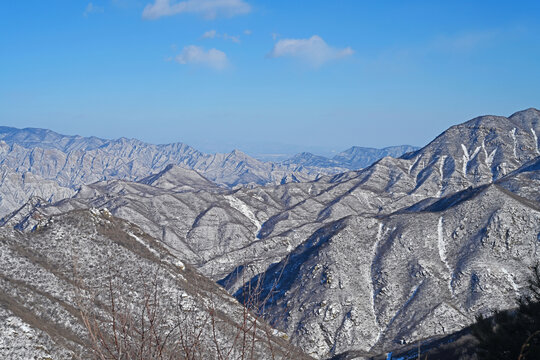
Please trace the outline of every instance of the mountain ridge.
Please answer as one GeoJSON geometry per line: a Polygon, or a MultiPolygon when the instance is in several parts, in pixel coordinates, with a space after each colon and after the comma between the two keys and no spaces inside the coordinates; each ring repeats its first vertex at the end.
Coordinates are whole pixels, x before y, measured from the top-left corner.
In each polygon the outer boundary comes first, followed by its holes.
{"type": "MultiPolygon", "coordinates": [[[[19,129],[10,127],[0,127],[0,164],[19,174],[30,173],[41,179],[55,181],[57,186],[50,186],[48,193],[29,191],[30,196],[34,194],[47,198],[73,194],[81,185],[109,179],[120,179],[137,181],[154,173],[158,173],[171,164],[196,171],[209,180],[229,187],[287,183],[313,180],[324,174],[331,174],[348,170],[338,165],[326,167],[318,163],[307,164],[290,162],[278,163],[262,162],[238,150],[223,154],[205,154],[183,143],[174,143],[158,145],[151,144],[135,139],[122,138],[110,140],[95,137],[69,136],[62,135],[50,130],[34,128],[19,129]]],[[[28,199],[21,190],[25,185],[21,181],[7,184],[0,183],[0,215],[5,215],[20,206],[28,199]],[[10,194],[2,196],[2,192],[10,194]]]]}

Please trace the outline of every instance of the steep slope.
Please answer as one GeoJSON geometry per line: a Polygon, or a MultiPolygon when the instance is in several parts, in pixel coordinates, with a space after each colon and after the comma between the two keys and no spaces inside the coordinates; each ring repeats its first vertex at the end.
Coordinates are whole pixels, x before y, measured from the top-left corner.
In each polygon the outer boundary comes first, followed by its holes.
{"type": "Polygon", "coordinates": [[[523,166],[504,178],[501,179],[496,183],[503,187],[522,197],[529,199],[538,203],[540,203],[540,156],[535,159],[527,163],[523,166]]]}
{"type": "Polygon", "coordinates": [[[106,210],[91,209],[65,213],[41,221],[34,231],[26,234],[5,228],[0,231],[0,352],[1,358],[18,359],[36,358],[45,359],[99,358],[93,350],[106,351],[107,356],[122,353],[128,357],[134,345],[150,358],[162,358],[155,354],[150,357],[150,351],[159,350],[166,356],[197,358],[240,358],[242,354],[256,358],[308,358],[291,346],[275,331],[251,315],[222,289],[173,256],[155,240],[133,225],[114,217],[106,210]]]}
{"type": "Polygon", "coordinates": [[[457,191],[468,186],[488,183],[494,180],[498,179],[538,156],[538,139],[536,134],[540,132],[540,112],[535,109],[528,109],[514,114],[508,118],[492,116],[484,116],[473,119],[465,123],[451,127],[425,147],[415,152],[404,155],[402,159],[414,160],[410,172],[416,176],[416,184],[415,191],[424,187],[431,187],[435,182],[440,185],[439,194],[443,195],[457,191]]]}
{"type": "Polygon", "coordinates": [[[509,173],[537,156],[536,150],[538,145],[537,139],[533,135],[540,130],[540,112],[534,108],[513,115],[509,118],[488,116],[481,117],[450,128],[425,147],[413,153],[409,153],[398,159],[385,157],[366,169],[322,178],[317,182],[299,185],[310,197],[304,200],[298,200],[291,202],[286,211],[262,227],[261,234],[266,234],[268,228],[285,230],[297,227],[298,222],[336,220],[349,215],[365,214],[364,215],[387,214],[429,198],[439,198],[468,188],[489,183],[509,173]],[[471,155],[467,149],[473,149],[471,155]]]}
{"type": "Polygon", "coordinates": [[[46,180],[29,172],[17,172],[4,165],[0,165],[0,215],[6,214],[16,209],[29,200],[30,197],[37,196],[52,202],[72,196],[76,193],[73,189],[60,186],[54,181],[50,180],[46,180]]]}
{"type": "MultiPolygon", "coordinates": [[[[403,212],[380,217],[351,216],[322,227],[278,264],[273,265],[263,274],[251,280],[253,285],[262,281],[264,290],[260,297],[269,298],[263,310],[272,324],[284,330],[307,352],[320,357],[337,354],[353,349],[376,354],[402,343],[406,343],[459,330],[473,322],[476,315],[495,309],[514,307],[517,294],[527,290],[528,268],[540,259],[538,240],[540,233],[540,204],[510,192],[497,184],[480,187],[472,196],[460,197],[459,201],[449,201],[445,198],[420,210],[403,212]]],[[[242,299],[245,293],[241,290],[235,295],[242,299]]]]}
{"type": "Polygon", "coordinates": [[[176,192],[185,191],[209,189],[218,189],[219,187],[215,182],[210,181],[195,171],[179,167],[179,166],[170,164],[160,172],[149,176],[140,180],[139,183],[144,184],[163,189],[172,190],[176,192]]]}

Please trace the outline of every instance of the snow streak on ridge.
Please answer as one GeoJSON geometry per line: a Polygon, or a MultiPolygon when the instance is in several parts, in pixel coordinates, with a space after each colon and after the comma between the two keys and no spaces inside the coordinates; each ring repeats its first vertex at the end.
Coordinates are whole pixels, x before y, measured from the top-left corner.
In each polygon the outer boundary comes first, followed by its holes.
{"type": "Polygon", "coordinates": [[[448,286],[451,294],[453,294],[453,290],[451,282],[452,280],[452,270],[449,264],[448,263],[446,255],[446,250],[444,241],[443,226],[443,218],[442,216],[439,218],[437,230],[438,238],[438,250],[441,261],[443,262],[448,271],[448,282],[449,280],[448,286]]]}
{"type": "Polygon", "coordinates": [[[256,235],[258,235],[261,228],[261,224],[256,217],[249,207],[242,201],[230,195],[226,195],[225,197],[229,203],[229,205],[233,208],[238,211],[246,217],[255,225],[257,229],[256,231],[256,235]]]}
{"type": "Polygon", "coordinates": [[[533,135],[535,144],[535,150],[538,155],[540,155],[540,151],[538,145],[538,138],[536,133],[534,129],[532,128],[530,129],[533,135]]]}
{"type": "Polygon", "coordinates": [[[516,159],[517,159],[517,144],[516,133],[517,129],[515,128],[513,128],[513,129],[510,133],[513,139],[513,154],[516,159]]]}

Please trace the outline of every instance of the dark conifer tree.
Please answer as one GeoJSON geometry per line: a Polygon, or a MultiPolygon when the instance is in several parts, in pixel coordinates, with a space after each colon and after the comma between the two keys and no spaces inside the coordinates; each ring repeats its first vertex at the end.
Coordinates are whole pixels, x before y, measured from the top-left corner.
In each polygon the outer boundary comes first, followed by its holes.
{"type": "Polygon", "coordinates": [[[519,304],[518,308],[512,311],[498,311],[491,318],[478,317],[476,322],[472,328],[473,335],[478,339],[479,343],[477,353],[479,360],[527,360],[540,359],[540,265],[533,266],[533,275],[530,281],[528,295],[519,299],[519,304]]]}

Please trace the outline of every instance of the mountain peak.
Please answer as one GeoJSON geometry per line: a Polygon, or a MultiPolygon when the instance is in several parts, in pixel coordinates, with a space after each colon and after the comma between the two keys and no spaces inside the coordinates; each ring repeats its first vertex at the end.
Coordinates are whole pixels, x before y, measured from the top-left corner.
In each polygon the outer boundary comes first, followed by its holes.
{"type": "Polygon", "coordinates": [[[510,117],[512,117],[516,115],[525,114],[533,114],[537,116],[539,116],[540,112],[537,108],[531,107],[517,112],[511,115],[510,117]]]}
{"type": "Polygon", "coordinates": [[[169,164],[161,171],[140,180],[139,183],[145,184],[164,189],[187,190],[197,190],[209,188],[216,188],[219,186],[207,179],[196,171],[173,164],[169,164]]]}

